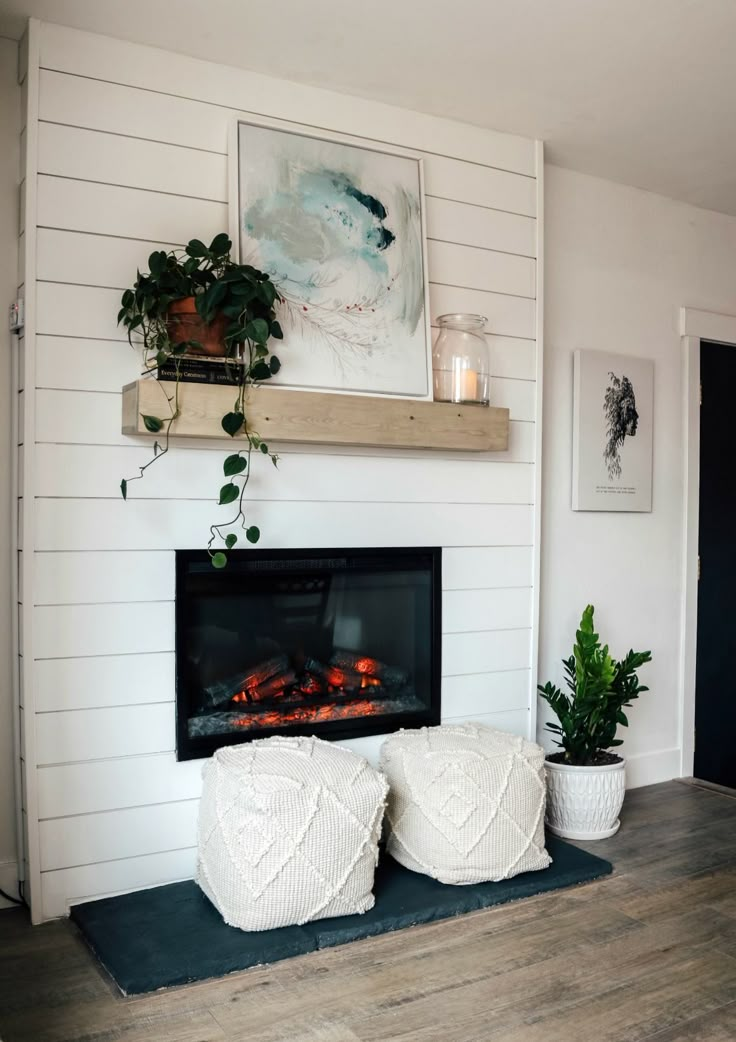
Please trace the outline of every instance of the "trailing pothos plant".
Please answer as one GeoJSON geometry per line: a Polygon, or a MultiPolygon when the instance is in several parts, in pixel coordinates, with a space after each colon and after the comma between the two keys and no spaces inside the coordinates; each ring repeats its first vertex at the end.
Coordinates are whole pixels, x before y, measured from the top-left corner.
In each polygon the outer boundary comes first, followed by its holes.
{"type": "Polygon", "coordinates": [[[635,652],[631,649],[621,661],[614,660],[594,629],[594,606],[588,605],[583,612],[572,655],[563,661],[566,685],[571,693],[567,694],[549,682],[538,686],[539,695],[550,705],[560,723],[546,723],[546,728],[558,737],[556,743],[563,751],[553,755],[550,759],[576,766],[597,765],[614,762],[620,758],[606,751],[623,743],[616,736],[618,726],[628,726],[628,720],[623,710],[649,688],[638,683],[637,670],[652,659],[649,651],[635,652]]]}
{"type": "Polygon", "coordinates": [[[270,339],[281,339],[283,334],[273,307],[279,296],[268,275],[247,264],[239,264],[231,258],[232,242],[226,233],[216,235],[208,247],[198,239],[191,240],[183,250],[157,251],[150,255],[148,273],[137,272],[135,284],[123,293],[117,322],[125,327],[131,346],[142,348],[146,368],[149,372],[173,360],[176,379],[158,382],[168,411],[164,416],[141,415],[147,431],[163,436],[154,443],[152,459],[133,477],[121,480],[121,495],[127,499],[130,482],[141,479],[150,466],[168,453],[172,425],[180,414],[180,364],[184,354],[202,352],[203,343],[187,334],[187,324],[174,321],[169,311],[176,302],[193,297],[197,315],[208,331],[216,322],[223,328],[224,354],[237,374],[233,406],[221,419],[222,430],[232,438],[243,435],[243,447],[226,457],[223,464],[224,483],[219,490],[219,505],[233,505],[236,514],[223,523],[212,524],[207,548],[215,568],[227,565],[227,552],[237,544],[239,527],[249,543],[259,542],[260,528],[247,522],[245,511],[245,493],[250,478],[252,453],[256,452],[269,456],[275,467],[279,459],[248,424],[246,409],[247,389],[268,380],[280,370],[280,362],[269,346],[270,339]]]}

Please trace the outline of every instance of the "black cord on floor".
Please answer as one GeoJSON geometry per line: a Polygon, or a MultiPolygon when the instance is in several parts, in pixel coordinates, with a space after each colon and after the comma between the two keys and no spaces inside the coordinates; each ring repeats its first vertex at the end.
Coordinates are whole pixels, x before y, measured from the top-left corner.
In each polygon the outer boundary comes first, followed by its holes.
{"type": "Polygon", "coordinates": [[[0,888],[0,896],[13,904],[20,906],[27,906],[24,898],[23,898],[21,889],[19,883],[19,893],[22,895],[18,898],[15,898],[10,895],[0,888]]]}

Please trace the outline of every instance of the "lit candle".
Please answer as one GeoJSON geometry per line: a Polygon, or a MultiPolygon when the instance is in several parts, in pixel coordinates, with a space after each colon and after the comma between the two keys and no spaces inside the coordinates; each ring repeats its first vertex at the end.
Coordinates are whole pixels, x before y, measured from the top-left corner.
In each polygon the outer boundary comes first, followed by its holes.
{"type": "Polygon", "coordinates": [[[462,401],[475,401],[477,398],[478,374],[475,370],[467,369],[462,369],[457,375],[459,379],[457,384],[458,394],[458,398],[462,401]]]}

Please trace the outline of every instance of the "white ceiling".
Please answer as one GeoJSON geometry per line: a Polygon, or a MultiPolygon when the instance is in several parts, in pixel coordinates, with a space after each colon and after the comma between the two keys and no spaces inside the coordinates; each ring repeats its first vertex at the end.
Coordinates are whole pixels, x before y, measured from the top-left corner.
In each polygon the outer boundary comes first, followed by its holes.
{"type": "Polygon", "coordinates": [[[544,140],[550,161],[736,216],[736,0],[211,0],[0,0],[0,35],[20,36],[27,15],[217,61],[544,140]]]}

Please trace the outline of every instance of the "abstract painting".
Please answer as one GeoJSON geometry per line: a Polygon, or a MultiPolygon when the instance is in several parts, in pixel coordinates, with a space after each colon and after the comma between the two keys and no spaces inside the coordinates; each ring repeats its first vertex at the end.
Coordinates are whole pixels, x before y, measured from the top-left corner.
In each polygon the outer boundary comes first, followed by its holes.
{"type": "Polygon", "coordinates": [[[283,367],[276,381],[284,386],[425,398],[431,395],[431,350],[429,333],[421,158],[367,146],[350,139],[321,136],[238,120],[236,141],[237,171],[231,179],[236,196],[240,260],[269,273],[282,299],[276,310],[285,335],[278,352],[283,367]]]}
{"type": "Polygon", "coordinates": [[[649,360],[594,351],[576,351],[574,355],[573,474],[573,510],[582,510],[646,512],[652,510],[652,461],[654,364],[649,360]]]}

